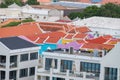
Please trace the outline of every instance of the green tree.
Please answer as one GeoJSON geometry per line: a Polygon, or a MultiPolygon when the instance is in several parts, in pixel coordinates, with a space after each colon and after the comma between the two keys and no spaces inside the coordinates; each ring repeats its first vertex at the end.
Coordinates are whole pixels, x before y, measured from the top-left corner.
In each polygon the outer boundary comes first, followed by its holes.
{"type": "Polygon", "coordinates": [[[86,7],[88,8],[84,9],[83,13],[85,18],[86,17],[99,16],[99,7],[95,6],[89,6],[91,7],[86,7]]]}
{"type": "Polygon", "coordinates": [[[72,20],[73,19],[77,17],[83,18],[86,17],[87,18],[88,17],[97,16],[110,17],[116,18],[120,18],[120,5],[115,4],[111,3],[107,3],[109,4],[102,5],[101,7],[93,6],[88,7],[83,10],[83,12],[79,12],[78,14],[78,12],[69,14],[69,16],[72,20]]]}
{"type": "Polygon", "coordinates": [[[101,6],[100,9],[99,14],[102,16],[109,17],[113,17],[117,18],[118,17],[119,19],[120,15],[120,5],[112,4],[113,3],[108,3],[108,4],[101,6]]]}
{"type": "Polygon", "coordinates": [[[10,5],[14,3],[14,0],[5,0],[5,4],[8,5],[10,5]]]}
{"type": "Polygon", "coordinates": [[[5,3],[1,3],[0,6],[0,8],[7,8],[7,5],[5,3]]]}
{"type": "Polygon", "coordinates": [[[38,3],[37,0],[28,0],[26,3],[30,5],[39,5],[39,1],[38,3]]]}
{"type": "Polygon", "coordinates": [[[24,5],[23,4],[21,0],[14,0],[14,2],[20,6],[24,5]]]}
{"type": "Polygon", "coordinates": [[[19,4],[17,5],[22,6],[22,1],[20,0],[5,0],[5,4],[8,6],[14,3],[19,4]]]}

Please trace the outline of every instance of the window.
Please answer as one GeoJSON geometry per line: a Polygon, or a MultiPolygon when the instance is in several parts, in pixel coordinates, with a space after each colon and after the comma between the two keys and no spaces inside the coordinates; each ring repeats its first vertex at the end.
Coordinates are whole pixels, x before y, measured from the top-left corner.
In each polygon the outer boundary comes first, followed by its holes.
{"type": "Polygon", "coordinates": [[[72,71],[72,67],[73,61],[69,60],[61,60],[61,69],[60,67],[61,72],[66,72],[67,69],[71,71],[70,72],[72,71]]]}
{"type": "Polygon", "coordinates": [[[83,62],[81,62],[80,65],[80,71],[82,71],[94,73],[97,75],[95,76],[99,76],[100,70],[100,64],[96,63],[83,62]]]}
{"type": "Polygon", "coordinates": [[[9,74],[9,79],[16,79],[16,71],[10,71],[9,74]]]}
{"type": "Polygon", "coordinates": [[[28,59],[28,54],[21,54],[20,59],[21,63],[23,61],[27,61],[28,59]]]}
{"type": "Polygon", "coordinates": [[[30,76],[35,75],[35,67],[31,67],[29,70],[29,74],[30,76]]]}
{"type": "Polygon", "coordinates": [[[1,73],[0,79],[2,80],[3,79],[4,80],[5,78],[5,73],[6,75],[5,71],[0,71],[1,73]]]}
{"type": "Polygon", "coordinates": [[[104,75],[105,73],[104,80],[118,80],[117,77],[117,68],[111,68],[105,67],[105,71],[104,75]]]}
{"type": "Polygon", "coordinates": [[[1,64],[2,63],[6,63],[6,56],[2,56],[1,54],[0,59],[1,64]]]}
{"type": "MultiPolygon", "coordinates": [[[[45,63],[45,70],[50,70],[50,69],[52,66],[51,67],[52,63],[52,59],[50,58],[46,58],[45,63]]],[[[57,59],[53,59],[55,60],[55,68],[53,69],[57,69],[57,59]]]]}
{"type": "Polygon", "coordinates": [[[29,76],[28,75],[28,69],[26,68],[24,69],[20,69],[20,78],[25,77],[29,76]]]}
{"type": "Polygon", "coordinates": [[[30,56],[30,60],[38,59],[38,52],[33,52],[35,53],[31,53],[30,56]]]}
{"type": "Polygon", "coordinates": [[[13,55],[15,56],[10,56],[10,63],[15,62],[17,62],[17,55],[13,55]]]}

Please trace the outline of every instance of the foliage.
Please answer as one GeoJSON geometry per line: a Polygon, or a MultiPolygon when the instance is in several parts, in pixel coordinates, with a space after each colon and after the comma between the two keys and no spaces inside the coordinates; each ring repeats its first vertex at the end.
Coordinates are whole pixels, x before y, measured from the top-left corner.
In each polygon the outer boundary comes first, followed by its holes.
{"type": "Polygon", "coordinates": [[[4,27],[15,26],[19,25],[21,22],[11,22],[6,25],[2,26],[2,29],[4,27]]]}
{"type": "Polygon", "coordinates": [[[23,4],[21,0],[5,0],[3,1],[5,2],[0,4],[0,8],[6,8],[10,5],[14,3],[18,4],[20,6],[24,5],[23,4]]]}
{"type": "Polygon", "coordinates": [[[7,5],[5,3],[1,3],[0,6],[0,8],[7,8],[7,5]]]}
{"type": "Polygon", "coordinates": [[[31,18],[29,18],[21,21],[22,23],[29,22],[33,22],[35,21],[31,18]]]}
{"type": "Polygon", "coordinates": [[[26,3],[30,5],[39,5],[39,1],[38,3],[37,0],[28,0],[26,3]]]}
{"type": "Polygon", "coordinates": [[[14,0],[14,2],[20,6],[24,5],[23,4],[21,0],[14,0]]]}
{"type": "Polygon", "coordinates": [[[83,10],[83,12],[78,12],[70,13],[68,16],[72,19],[76,18],[77,17],[82,18],[86,18],[94,16],[98,16],[109,17],[120,18],[120,5],[115,4],[111,3],[107,3],[109,4],[102,5],[101,7],[93,6],[88,7],[83,10]]]}
{"type": "Polygon", "coordinates": [[[5,27],[9,27],[16,26],[22,23],[30,22],[34,22],[34,20],[30,18],[17,22],[11,22],[6,25],[2,26],[2,28],[5,27]]]}
{"type": "Polygon", "coordinates": [[[14,3],[14,0],[4,0],[6,5],[10,5],[14,3]]]}

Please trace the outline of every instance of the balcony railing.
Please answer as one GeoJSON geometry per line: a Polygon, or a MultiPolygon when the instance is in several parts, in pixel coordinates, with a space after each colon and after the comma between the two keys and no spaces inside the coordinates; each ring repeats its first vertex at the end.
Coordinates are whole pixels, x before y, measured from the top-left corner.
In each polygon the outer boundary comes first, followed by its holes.
{"type": "Polygon", "coordinates": [[[72,72],[71,70],[71,73],[68,69],[66,72],[56,72],[52,69],[48,70],[38,70],[38,75],[39,73],[42,74],[46,74],[47,77],[49,75],[62,76],[61,79],[62,77],[65,78],[66,76],[66,78],[70,77],[68,78],[73,79],[86,80],[96,80],[95,74],[91,73],[81,72],[72,72]]]}
{"type": "Polygon", "coordinates": [[[17,62],[14,62],[10,63],[10,68],[14,68],[17,67],[17,62]]]}
{"type": "Polygon", "coordinates": [[[11,80],[18,80],[16,79],[8,79],[11,80]]]}
{"type": "Polygon", "coordinates": [[[0,68],[5,68],[6,67],[6,63],[1,63],[0,61],[0,68]]]}

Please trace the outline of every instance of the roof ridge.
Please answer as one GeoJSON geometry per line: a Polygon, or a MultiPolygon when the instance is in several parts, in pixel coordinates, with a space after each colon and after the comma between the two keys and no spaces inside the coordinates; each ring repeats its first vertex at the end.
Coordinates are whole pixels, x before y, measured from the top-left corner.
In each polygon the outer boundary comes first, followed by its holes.
{"type": "Polygon", "coordinates": [[[44,43],[51,37],[49,36],[42,42],[44,43]]]}
{"type": "Polygon", "coordinates": [[[42,33],[46,33],[45,32],[40,26],[39,23],[36,23],[37,26],[42,33]]]}

